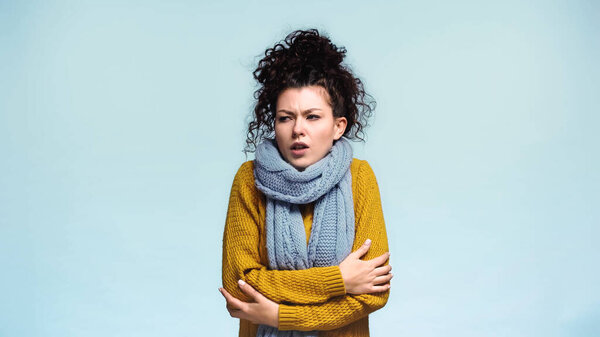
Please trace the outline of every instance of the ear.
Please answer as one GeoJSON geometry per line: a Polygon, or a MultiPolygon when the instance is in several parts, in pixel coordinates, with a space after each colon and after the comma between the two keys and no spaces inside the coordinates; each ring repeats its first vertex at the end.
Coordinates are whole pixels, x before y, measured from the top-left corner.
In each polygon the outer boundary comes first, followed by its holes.
{"type": "Polygon", "coordinates": [[[335,123],[334,127],[335,131],[334,139],[337,140],[342,137],[344,133],[347,126],[347,121],[345,117],[338,117],[335,119],[335,123]]]}

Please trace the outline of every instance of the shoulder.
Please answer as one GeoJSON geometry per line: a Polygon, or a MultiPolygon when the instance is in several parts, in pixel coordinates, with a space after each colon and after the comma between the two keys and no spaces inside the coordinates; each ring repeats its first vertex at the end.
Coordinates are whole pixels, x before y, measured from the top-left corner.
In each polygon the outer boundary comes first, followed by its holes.
{"type": "Polygon", "coordinates": [[[354,158],[351,164],[352,186],[354,195],[360,199],[366,195],[371,194],[378,189],[377,181],[375,174],[368,161],[354,158]]]}
{"type": "Polygon", "coordinates": [[[235,175],[231,188],[230,198],[242,200],[246,205],[259,205],[265,201],[265,195],[255,186],[254,171],[254,161],[247,161],[241,164],[235,175]]]}
{"type": "Polygon", "coordinates": [[[375,215],[381,207],[379,188],[375,174],[369,163],[365,160],[354,159],[351,165],[352,184],[352,188],[356,221],[360,222],[364,215],[375,215]]]}
{"type": "Polygon", "coordinates": [[[371,181],[371,180],[375,181],[375,175],[368,161],[354,158],[351,164],[351,173],[353,180],[366,181],[371,181]]]}
{"type": "Polygon", "coordinates": [[[254,178],[254,162],[252,159],[241,164],[236,174],[236,178],[254,178]]]}
{"type": "Polygon", "coordinates": [[[254,165],[253,161],[247,161],[242,163],[238,169],[236,173],[232,184],[232,188],[236,188],[246,190],[255,190],[254,175],[254,165]]]}

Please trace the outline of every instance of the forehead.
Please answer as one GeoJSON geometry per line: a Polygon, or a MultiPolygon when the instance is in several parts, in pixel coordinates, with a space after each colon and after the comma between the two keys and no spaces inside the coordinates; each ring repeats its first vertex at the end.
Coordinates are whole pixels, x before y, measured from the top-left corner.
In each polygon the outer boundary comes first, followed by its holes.
{"type": "Polygon", "coordinates": [[[304,86],[306,87],[294,88],[288,88],[284,90],[279,94],[277,102],[277,110],[284,109],[293,112],[301,112],[309,109],[318,108],[324,110],[328,109],[331,110],[329,100],[329,96],[326,89],[321,86],[304,86]]]}

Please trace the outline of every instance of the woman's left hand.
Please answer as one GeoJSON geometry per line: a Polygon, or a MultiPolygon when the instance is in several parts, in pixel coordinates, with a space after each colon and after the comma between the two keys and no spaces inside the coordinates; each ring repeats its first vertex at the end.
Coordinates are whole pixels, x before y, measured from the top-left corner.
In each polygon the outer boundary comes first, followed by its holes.
{"type": "Polygon", "coordinates": [[[259,324],[268,325],[274,327],[278,327],[279,305],[265,297],[248,284],[241,280],[237,283],[242,291],[253,299],[253,302],[244,302],[234,297],[223,288],[218,289],[225,298],[227,303],[226,305],[227,309],[232,317],[248,320],[255,324],[259,324]]]}

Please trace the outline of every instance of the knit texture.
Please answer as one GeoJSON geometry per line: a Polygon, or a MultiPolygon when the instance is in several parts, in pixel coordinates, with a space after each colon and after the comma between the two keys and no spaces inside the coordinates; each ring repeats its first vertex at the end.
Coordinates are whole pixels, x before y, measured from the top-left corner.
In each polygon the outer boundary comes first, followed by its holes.
{"type": "MultiPolygon", "coordinates": [[[[267,250],[270,269],[287,270],[307,269],[314,266],[318,267],[337,265],[350,254],[354,236],[354,216],[350,167],[352,160],[352,146],[343,136],[333,146],[325,157],[300,172],[282,158],[274,139],[266,139],[257,147],[254,171],[256,187],[266,195],[266,220],[267,250]],[[307,248],[305,230],[298,204],[305,204],[315,202],[312,227],[307,248]]],[[[291,330],[281,331],[274,327],[262,324],[258,329],[257,337],[316,337],[319,331],[303,331],[291,330]]]]}
{"type": "MultiPolygon", "coordinates": [[[[224,288],[234,296],[245,301],[251,300],[237,287],[237,280],[242,279],[268,298],[280,304],[279,315],[279,330],[320,330],[318,335],[324,337],[339,336],[368,336],[368,314],[384,306],[389,296],[389,291],[373,294],[356,295],[346,294],[340,271],[338,266],[316,267],[300,270],[273,270],[268,268],[269,263],[266,247],[265,221],[266,217],[266,196],[255,187],[254,168],[254,161],[248,161],[241,165],[234,179],[231,190],[223,240],[223,266],[222,275],[224,288]]],[[[381,205],[379,191],[374,173],[366,161],[354,159],[351,164],[352,189],[355,219],[355,236],[352,251],[358,249],[368,237],[372,242],[371,247],[363,259],[368,260],[378,256],[389,250],[381,205]]],[[[305,232],[310,234],[314,205],[310,203],[300,207],[304,222],[305,232]]],[[[256,336],[258,326],[246,320],[240,320],[239,336],[247,337],[256,336]]]]}

